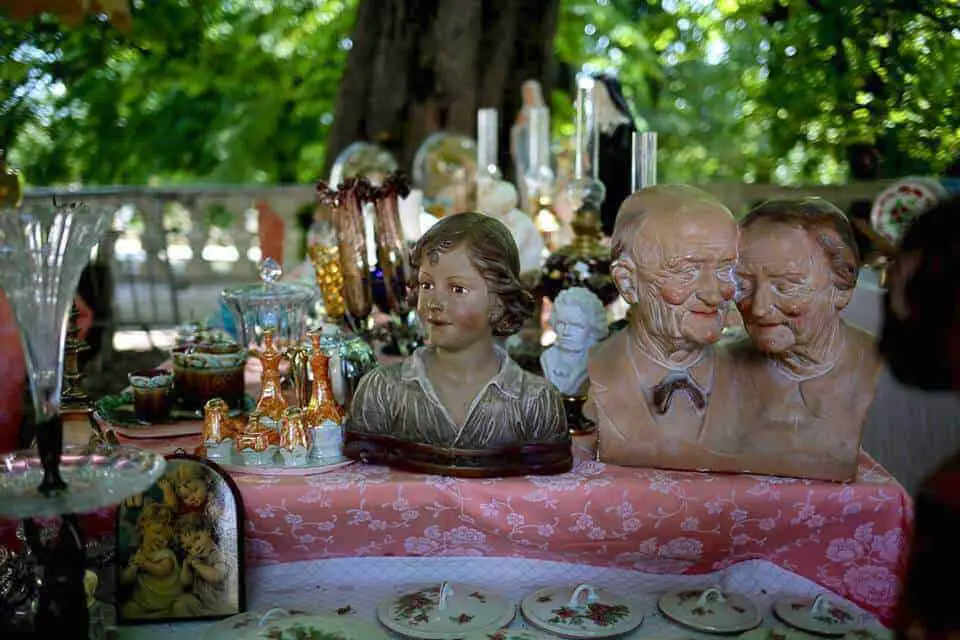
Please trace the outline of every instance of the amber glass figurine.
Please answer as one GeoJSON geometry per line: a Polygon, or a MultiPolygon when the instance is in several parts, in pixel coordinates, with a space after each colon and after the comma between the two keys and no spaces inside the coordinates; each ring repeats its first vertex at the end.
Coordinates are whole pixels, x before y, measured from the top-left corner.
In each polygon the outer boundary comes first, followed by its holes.
{"type": "Polygon", "coordinates": [[[285,466],[300,466],[307,462],[309,451],[309,440],[303,418],[302,409],[295,407],[290,407],[285,410],[281,425],[279,453],[285,466]]]}
{"type": "Polygon", "coordinates": [[[335,401],[332,384],[329,374],[329,357],[322,350],[320,345],[321,335],[320,331],[312,331],[308,334],[311,342],[312,353],[310,357],[310,367],[313,378],[313,383],[308,404],[304,413],[304,421],[308,428],[320,426],[329,420],[338,426],[342,424],[344,413],[342,409],[335,401]]]}
{"type": "Polygon", "coordinates": [[[206,402],[204,408],[203,436],[202,438],[204,443],[217,443],[224,439],[224,431],[226,416],[226,404],[221,398],[213,398],[206,402]]]}
{"type": "Polygon", "coordinates": [[[281,430],[280,443],[280,447],[285,450],[293,451],[298,447],[302,447],[306,451],[308,444],[308,440],[305,425],[304,427],[302,410],[295,407],[289,407],[284,411],[281,430]]]}
{"type": "Polygon", "coordinates": [[[283,356],[275,347],[273,339],[274,335],[273,329],[265,329],[263,333],[263,350],[256,355],[262,366],[260,395],[256,406],[256,410],[267,425],[278,425],[288,404],[281,392],[281,381],[280,366],[283,356]]]}
{"type": "Polygon", "coordinates": [[[242,431],[237,437],[236,449],[243,455],[246,464],[257,465],[265,465],[270,464],[275,450],[274,438],[276,431],[261,424],[261,415],[255,411],[248,416],[248,420],[242,431]]]}

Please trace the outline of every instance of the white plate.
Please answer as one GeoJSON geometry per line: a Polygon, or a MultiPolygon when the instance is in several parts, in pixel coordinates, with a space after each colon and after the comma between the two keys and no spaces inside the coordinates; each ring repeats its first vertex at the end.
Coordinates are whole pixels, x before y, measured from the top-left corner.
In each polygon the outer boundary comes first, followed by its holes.
{"type": "Polygon", "coordinates": [[[548,588],[541,589],[525,597],[521,603],[521,610],[524,616],[533,626],[566,638],[606,638],[626,634],[641,625],[644,616],[636,610],[635,605],[611,592],[585,584],[581,584],[572,587],[548,588]]]}
{"type": "Polygon", "coordinates": [[[313,615],[300,612],[290,612],[280,609],[271,609],[265,613],[261,612],[249,612],[230,617],[215,624],[204,630],[203,636],[208,640],[265,640],[269,637],[273,640],[294,640],[299,637],[311,637],[309,633],[324,634],[321,638],[335,640],[389,640],[387,635],[380,629],[369,623],[353,618],[342,617],[335,615],[313,615]]]}
{"type": "Polygon", "coordinates": [[[404,636],[421,640],[450,640],[462,638],[468,634],[493,633],[508,625],[515,616],[515,606],[500,596],[484,588],[462,583],[443,582],[439,584],[417,589],[413,588],[383,601],[377,607],[378,618],[385,627],[404,636]]]}
{"type": "Polygon", "coordinates": [[[774,606],[774,612],[780,620],[800,630],[821,635],[841,636],[853,630],[859,626],[859,615],[840,604],[829,600],[823,593],[814,598],[786,597],[777,601],[774,606]]]}
{"type": "Polygon", "coordinates": [[[755,605],[745,597],[734,594],[724,594],[717,586],[706,589],[687,589],[671,592],[662,596],[658,604],[660,611],[669,619],[695,630],[716,633],[735,633],[747,631],[760,625],[762,617],[755,605]]]}
{"type": "Polygon", "coordinates": [[[915,176],[900,180],[881,192],[874,201],[871,208],[871,224],[876,231],[892,242],[897,242],[908,224],[922,212],[934,206],[948,195],[946,190],[938,180],[929,177],[915,176]]]}

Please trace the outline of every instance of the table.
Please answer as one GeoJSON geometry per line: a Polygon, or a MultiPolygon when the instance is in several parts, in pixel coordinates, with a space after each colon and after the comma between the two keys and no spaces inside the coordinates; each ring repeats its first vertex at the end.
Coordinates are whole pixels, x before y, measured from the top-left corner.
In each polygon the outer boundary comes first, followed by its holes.
{"type": "MultiPolygon", "coordinates": [[[[640,628],[624,637],[629,639],[648,638],[682,638],[686,640],[716,640],[717,636],[693,632],[669,621],[657,612],[656,604],[661,594],[680,588],[704,588],[716,585],[728,592],[746,595],[761,608],[765,627],[781,626],[771,612],[772,603],[784,595],[812,597],[823,591],[817,584],[766,561],[752,560],[706,574],[691,576],[651,574],[624,569],[530,559],[479,558],[387,558],[337,559],[251,567],[247,576],[249,584],[257,584],[257,589],[249,589],[248,610],[261,612],[277,607],[329,614],[349,606],[351,614],[372,623],[376,621],[375,606],[383,599],[407,590],[448,580],[473,584],[494,590],[516,603],[531,592],[546,586],[567,586],[582,582],[613,590],[634,602],[646,617],[640,628]]],[[[162,640],[168,638],[201,637],[210,622],[153,625],[122,628],[119,636],[124,640],[162,640]]],[[[868,628],[879,626],[876,619],[847,601],[849,607],[860,613],[860,624],[868,628]]],[[[510,626],[514,628],[525,628],[526,622],[518,615],[510,626]]]]}
{"type": "MultiPolygon", "coordinates": [[[[868,455],[862,454],[857,483],[842,484],[762,476],[681,472],[622,467],[590,461],[579,463],[570,473],[554,476],[469,480],[403,472],[360,463],[325,474],[303,477],[269,477],[235,474],[247,515],[247,556],[252,566],[334,558],[413,556],[519,557],[630,569],[653,574],[692,575],[722,570],[748,560],[762,559],[814,581],[889,621],[896,601],[911,513],[911,501],[901,486],[868,455]]],[[[191,452],[199,442],[197,437],[158,441],[137,440],[169,454],[179,447],[191,452]]]]}

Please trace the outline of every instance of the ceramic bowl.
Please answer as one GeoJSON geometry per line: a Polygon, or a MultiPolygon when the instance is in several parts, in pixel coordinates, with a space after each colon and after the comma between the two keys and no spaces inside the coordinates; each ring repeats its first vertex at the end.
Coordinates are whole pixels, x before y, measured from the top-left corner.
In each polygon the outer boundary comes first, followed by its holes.
{"type": "Polygon", "coordinates": [[[163,369],[140,370],[129,374],[128,378],[131,385],[134,389],[153,389],[170,387],[174,382],[174,376],[170,371],[163,369]]]}
{"type": "Polygon", "coordinates": [[[247,355],[246,349],[236,343],[220,342],[176,347],[172,352],[176,394],[186,409],[200,410],[208,400],[219,397],[223,399],[231,409],[241,408],[244,397],[244,371],[247,355]]]}

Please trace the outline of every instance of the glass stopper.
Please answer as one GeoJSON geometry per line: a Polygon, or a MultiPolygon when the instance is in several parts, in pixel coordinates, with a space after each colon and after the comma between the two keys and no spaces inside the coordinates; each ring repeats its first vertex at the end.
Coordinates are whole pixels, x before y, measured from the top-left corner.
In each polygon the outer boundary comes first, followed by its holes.
{"type": "Polygon", "coordinates": [[[273,284],[282,276],[282,268],[275,259],[267,257],[260,263],[260,279],[266,284],[273,284]]]}

